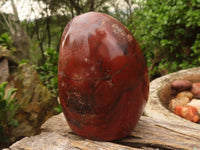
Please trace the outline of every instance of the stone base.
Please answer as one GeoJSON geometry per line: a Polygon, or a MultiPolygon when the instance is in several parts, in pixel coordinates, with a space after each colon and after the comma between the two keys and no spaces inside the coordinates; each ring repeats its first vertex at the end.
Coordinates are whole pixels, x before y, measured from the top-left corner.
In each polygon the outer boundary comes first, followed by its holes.
{"type": "Polygon", "coordinates": [[[154,80],[150,83],[150,93],[147,105],[146,105],[144,113],[148,116],[153,118],[168,122],[174,123],[187,125],[188,127],[192,127],[198,129],[200,129],[200,125],[189,121],[180,117],[176,115],[168,109],[169,100],[172,98],[173,92],[171,89],[171,85],[172,81],[179,79],[183,79],[188,80],[192,82],[200,82],[200,68],[198,67],[199,68],[194,68],[183,70],[173,73],[163,76],[154,80]]]}

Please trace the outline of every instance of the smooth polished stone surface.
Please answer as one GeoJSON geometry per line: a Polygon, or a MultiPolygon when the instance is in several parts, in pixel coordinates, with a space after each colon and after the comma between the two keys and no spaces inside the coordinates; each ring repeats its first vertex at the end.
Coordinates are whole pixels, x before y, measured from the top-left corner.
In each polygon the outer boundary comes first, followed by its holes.
{"type": "Polygon", "coordinates": [[[179,116],[184,118],[193,122],[198,122],[200,118],[199,117],[197,108],[196,108],[192,106],[177,106],[174,108],[174,112],[176,115],[180,115],[179,116]]]}
{"type": "Polygon", "coordinates": [[[64,114],[72,130],[76,133],[87,138],[97,140],[115,140],[126,136],[133,130],[141,115],[148,98],[149,86],[149,80],[147,68],[143,55],[135,39],[125,26],[115,19],[105,14],[94,12],[89,12],[76,17],[69,22],[63,33],[60,46],[58,75],[59,95],[64,114]]]}
{"type": "Polygon", "coordinates": [[[171,85],[172,89],[179,91],[190,90],[192,87],[192,82],[188,80],[176,80],[174,81],[173,81],[171,85]]]}
{"type": "Polygon", "coordinates": [[[192,92],[195,98],[200,98],[200,82],[196,82],[198,83],[193,83],[192,86],[191,92],[192,92]]]}
{"type": "Polygon", "coordinates": [[[183,91],[178,93],[177,92],[176,98],[188,97],[190,100],[194,97],[193,96],[192,92],[188,91],[183,91]]]}

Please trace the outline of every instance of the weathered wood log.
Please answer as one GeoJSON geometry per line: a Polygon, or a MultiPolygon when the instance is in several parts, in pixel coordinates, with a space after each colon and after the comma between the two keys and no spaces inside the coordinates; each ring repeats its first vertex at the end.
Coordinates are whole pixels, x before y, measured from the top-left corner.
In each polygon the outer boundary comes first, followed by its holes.
{"type": "Polygon", "coordinates": [[[172,149],[170,150],[178,149],[189,150],[200,149],[200,138],[199,129],[192,128],[181,124],[176,124],[167,122],[163,122],[159,120],[153,119],[149,117],[146,117],[142,116],[138,124],[135,129],[128,137],[121,140],[117,142],[117,143],[133,147],[148,147],[164,149],[172,149]]]}
{"type": "Polygon", "coordinates": [[[127,137],[123,139],[111,142],[94,141],[86,139],[76,135],[69,127],[66,122],[63,114],[61,114],[51,118],[42,125],[41,132],[39,135],[28,137],[23,138],[23,139],[15,143],[6,150],[16,150],[20,149],[31,150],[41,150],[45,149],[52,150],[58,149],[69,150],[123,150],[154,149],[174,150],[175,149],[189,150],[200,149],[200,137],[199,130],[197,129],[186,126],[180,124],[176,124],[164,122],[148,117],[142,116],[134,131],[127,137]]]}
{"type": "Polygon", "coordinates": [[[95,141],[89,140],[76,135],[69,127],[67,124],[63,114],[62,114],[55,116],[48,120],[43,124],[41,128],[41,132],[39,135],[28,137],[26,137],[15,143],[7,149],[3,149],[6,150],[17,150],[21,149],[28,150],[119,150],[117,149],[124,150],[138,150],[138,149],[109,142],[105,142],[95,141]]]}

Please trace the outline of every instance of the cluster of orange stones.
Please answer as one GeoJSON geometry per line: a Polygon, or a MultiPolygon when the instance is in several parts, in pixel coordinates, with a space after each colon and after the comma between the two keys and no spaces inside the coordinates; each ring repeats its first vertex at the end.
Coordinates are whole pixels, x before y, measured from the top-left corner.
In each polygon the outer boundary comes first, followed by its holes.
{"type": "Polygon", "coordinates": [[[192,83],[191,81],[187,80],[176,80],[172,82],[171,87],[174,92],[175,90],[175,97],[169,101],[169,109],[177,115],[181,117],[196,123],[200,122],[200,82],[198,82],[192,83]]]}

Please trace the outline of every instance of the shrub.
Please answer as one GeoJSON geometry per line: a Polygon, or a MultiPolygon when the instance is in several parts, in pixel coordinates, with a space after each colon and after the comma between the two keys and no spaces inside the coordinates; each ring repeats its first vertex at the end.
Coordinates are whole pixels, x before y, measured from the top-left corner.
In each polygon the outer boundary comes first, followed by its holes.
{"type": "MultiPolygon", "coordinates": [[[[45,63],[42,66],[38,67],[37,68],[37,69],[40,75],[40,78],[46,87],[50,90],[52,94],[56,97],[58,96],[58,76],[57,78],[58,70],[58,59],[59,55],[57,51],[51,48],[47,48],[46,52],[45,53],[46,59],[45,63]]],[[[59,104],[58,106],[53,109],[58,113],[61,113],[62,111],[61,105],[59,104]]]]}
{"type": "Polygon", "coordinates": [[[161,1],[157,0],[151,1],[141,0],[139,6],[134,12],[134,19],[132,31],[136,37],[140,44],[147,61],[148,66],[150,70],[151,79],[152,78],[182,69],[198,66],[200,65],[200,4],[200,0],[171,0],[161,1]]]}
{"type": "Polygon", "coordinates": [[[14,47],[12,46],[13,42],[11,37],[8,33],[4,33],[0,35],[0,43],[1,45],[6,47],[7,49],[11,49],[14,47]]]}
{"type": "Polygon", "coordinates": [[[47,87],[56,97],[58,94],[58,80],[57,76],[58,70],[58,58],[59,56],[57,51],[51,48],[47,48],[47,49],[45,53],[46,59],[45,63],[41,66],[37,67],[37,69],[40,75],[40,79],[41,79],[45,86],[47,86],[47,87]]]}
{"type": "Polygon", "coordinates": [[[18,90],[14,88],[9,89],[9,90],[6,96],[5,93],[5,89],[7,85],[7,82],[4,82],[0,84],[0,134],[0,141],[4,142],[8,140],[9,140],[10,133],[10,129],[16,127],[18,124],[17,120],[14,119],[15,114],[19,107],[19,105],[15,103],[16,101],[16,99],[12,99],[12,95],[18,90]]]}

